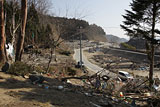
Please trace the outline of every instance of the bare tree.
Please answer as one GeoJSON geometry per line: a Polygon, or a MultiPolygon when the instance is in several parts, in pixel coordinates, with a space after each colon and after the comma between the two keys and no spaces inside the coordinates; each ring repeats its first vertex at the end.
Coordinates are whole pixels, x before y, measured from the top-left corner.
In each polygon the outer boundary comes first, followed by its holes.
{"type": "Polygon", "coordinates": [[[27,16],[27,0],[21,0],[21,19],[22,17],[21,22],[21,31],[18,39],[16,51],[16,56],[15,60],[17,61],[21,61],[21,59],[23,51],[23,47],[25,35],[25,31],[27,16]]]}
{"type": "Polygon", "coordinates": [[[20,6],[20,0],[4,0],[8,3],[13,3],[11,2],[16,3],[20,6]]]}
{"type": "MultiPolygon", "coordinates": [[[[50,41],[48,41],[49,45],[51,46],[50,51],[51,49],[50,54],[51,54],[50,57],[47,68],[46,72],[48,73],[49,72],[50,64],[52,60],[53,56],[53,52],[55,56],[55,50],[57,47],[58,46],[64,41],[61,39],[61,36],[62,30],[59,26],[58,24],[57,26],[52,29],[50,30],[52,30],[50,36],[49,34],[50,41]]],[[[56,55],[55,57],[55,62],[56,60],[56,55]]]]}
{"type": "Polygon", "coordinates": [[[47,14],[48,13],[50,8],[52,7],[52,3],[51,0],[28,0],[28,4],[30,7],[33,3],[35,7],[38,12],[42,14],[47,14]]]}
{"type": "Polygon", "coordinates": [[[4,5],[4,0],[0,0],[0,62],[5,62],[6,61],[5,48],[5,43],[6,39],[5,34],[5,28],[4,21],[5,23],[4,18],[4,10],[3,3],[4,5]]]}
{"type": "Polygon", "coordinates": [[[14,47],[15,43],[15,38],[17,29],[20,27],[20,20],[16,25],[15,17],[17,9],[18,11],[19,5],[19,1],[17,0],[8,0],[8,2],[12,8],[11,7],[12,11],[11,21],[10,32],[10,33],[12,37],[11,43],[14,47]]]}

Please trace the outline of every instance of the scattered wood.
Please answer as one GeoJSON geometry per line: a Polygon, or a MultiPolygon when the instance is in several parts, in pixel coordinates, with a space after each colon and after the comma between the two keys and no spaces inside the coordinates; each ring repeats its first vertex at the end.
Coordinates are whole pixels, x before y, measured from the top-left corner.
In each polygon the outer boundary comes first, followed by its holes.
{"type": "Polygon", "coordinates": [[[103,107],[92,102],[89,103],[91,104],[95,107],[103,107]]]}

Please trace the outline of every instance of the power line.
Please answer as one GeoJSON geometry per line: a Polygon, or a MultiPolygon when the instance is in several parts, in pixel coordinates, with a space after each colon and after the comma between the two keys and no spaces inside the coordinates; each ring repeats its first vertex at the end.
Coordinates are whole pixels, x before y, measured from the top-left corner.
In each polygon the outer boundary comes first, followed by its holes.
{"type": "Polygon", "coordinates": [[[110,26],[112,27],[102,27],[105,28],[113,28],[120,29],[120,27],[116,27],[112,26],[114,27],[110,26]]]}

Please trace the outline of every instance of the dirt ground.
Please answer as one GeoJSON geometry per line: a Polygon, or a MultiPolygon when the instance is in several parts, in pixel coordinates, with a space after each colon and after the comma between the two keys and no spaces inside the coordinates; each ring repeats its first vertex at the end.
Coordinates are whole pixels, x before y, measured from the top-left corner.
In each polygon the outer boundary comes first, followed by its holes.
{"type": "MultiPolygon", "coordinates": [[[[22,77],[23,76],[15,76],[1,72],[0,73],[0,96],[1,94],[0,103],[0,107],[94,107],[98,105],[104,104],[104,102],[106,102],[110,101],[107,97],[106,99],[107,94],[104,94],[96,93],[96,91],[92,89],[84,87],[84,81],[82,80],[77,80],[73,79],[66,82],[62,82],[61,79],[64,76],[62,72],[63,69],[59,66],[56,67],[58,68],[53,70],[54,73],[49,74],[44,74],[42,75],[46,78],[43,84],[32,84],[30,80],[22,77]],[[59,89],[58,86],[62,86],[63,88],[64,89],[59,89]],[[89,94],[94,93],[91,95],[89,94]]],[[[23,60],[23,61],[33,65],[46,66],[49,60],[49,56],[46,52],[45,54],[36,56],[34,54],[32,55],[24,55],[23,60]]],[[[66,66],[71,65],[75,62],[71,59],[72,56],[57,55],[57,62],[53,61],[50,65],[55,65],[61,63],[61,65],[66,66]]],[[[104,54],[100,52],[92,53],[85,52],[84,54],[87,56],[90,61],[98,65],[100,64],[98,63],[92,59],[93,54],[94,55],[99,55],[104,54]]],[[[74,76],[80,76],[84,75],[81,71],[77,71],[76,75],[74,76]]],[[[147,75],[147,71],[143,71],[142,70],[141,75],[147,75]]],[[[134,72],[136,76],[136,72],[139,76],[140,72],[138,71],[134,71],[134,72]]],[[[128,72],[134,73],[130,70],[128,72]]],[[[121,107],[120,103],[119,106],[121,107]]],[[[113,102],[112,99],[111,102],[113,102]]]]}
{"type": "Polygon", "coordinates": [[[0,93],[1,97],[0,102],[0,107],[63,107],[89,107],[93,106],[89,103],[92,102],[97,103],[99,99],[98,99],[95,97],[89,97],[84,94],[81,89],[76,86],[68,84],[63,83],[57,79],[53,79],[52,77],[45,76],[46,80],[44,84],[48,86],[49,86],[49,88],[45,88],[45,86],[36,85],[32,84],[31,83],[28,79],[24,79],[23,77],[13,76],[0,72],[0,93]],[[56,86],[61,86],[65,87],[64,89],[60,90],[54,87],[56,86]]]}
{"type": "MultiPolygon", "coordinates": [[[[1,72],[0,73],[0,96],[1,94],[0,103],[0,107],[92,107],[94,103],[95,104],[99,104],[100,99],[104,99],[100,96],[93,96],[91,97],[86,94],[90,90],[83,87],[83,81],[81,80],[70,80],[66,82],[62,82],[61,79],[64,76],[58,76],[63,74],[64,73],[60,73],[60,68],[57,68],[57,72],[53,74],[48,75],[44,73],[45,80],[43,84],[32,84],[31,81],[20,76],[15,76],[1,72]],[[57,87],[59,86],[63,86],[63,89],[58,89],[57,87]]],[[[28,62],[29,64],[42,65],[46,66],[48,61],[48,57],[46,58],[40,55],[39,56],[31,55],[33,56],[25,55],[24,54],[23,60],[24,62],[28,62]]],[[[63,66],[68,59],[70,63],[71,61],[71,56],[58,55],[57,57],[59,62],[56,62],[56,64],[60,62],[61,61],[63,66]]],[[[76,77],[82,75],[81,71],[80,71],[76,73],[76,77]]],[[[51,62],[51,65],[55,64],[54,60],[52,64],[51,62]]]]}

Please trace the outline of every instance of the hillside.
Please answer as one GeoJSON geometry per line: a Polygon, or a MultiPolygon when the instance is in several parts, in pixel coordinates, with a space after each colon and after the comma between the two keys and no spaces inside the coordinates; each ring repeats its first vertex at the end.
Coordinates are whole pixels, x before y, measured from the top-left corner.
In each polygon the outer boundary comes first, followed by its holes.
{"type": "Polygon", "coordinates": [[[116,36],[109,34],[107,34],[106,37],[108,41],[109,42],[114,43],[118,43],[119,44],[123,42],[127,42],[127,40],[123,38],[120,38],[116,36]]]}
{"type": "Polygon", "coordinates": [[[139,38],[132,38],[127,42],[126,43],[136,48],[137,49],[146,49],[146,40],[139,38]]]}
{"type": "Polygon", "coordinates": [[[81,20],[73,18],[69,19],[70,18],[61,17],[45,16],[41,16],[40,18],[40,22],[43,22],[40,24],[47,26],[47,24],[49,24],[53,27],[54,27],[55,30],[58,31],[58,32],[62,39],[63,39],[67,41],[74,40],[72,39],[77,40],[77,39],[79,40],[80,35],[82,35],[82,39],[85,40],[102,41],[107,41],[106,37],[105,39],[105,33],[104,31],[101,27],[94,24],[93,25],[89,25],[89,23],[87,21],[83,20],[81,20]]]}
{"type": "MultiPolygon", "coordinates": [[[[134,47],[138,50],[146,50],[146,40],[145,39],[137,38],[132,38],[127,42],[125,43],[127,44],[134,47]]],[[[158,45],[156,48],[155,46],[155,50],[156,54],[159,54],[160,53],[160,49],[158,45]]]]}
{"type": "Polygon", "coordinates": [[[103,29],[99,26],[95,25],[97,24],[91,24],[93,25],[89,25],[85,30],[86,31],[85,34],[89,40],[93,40],[98,41],[106,42],[107,40],[105,36],[106,34],[103,29]]]}

